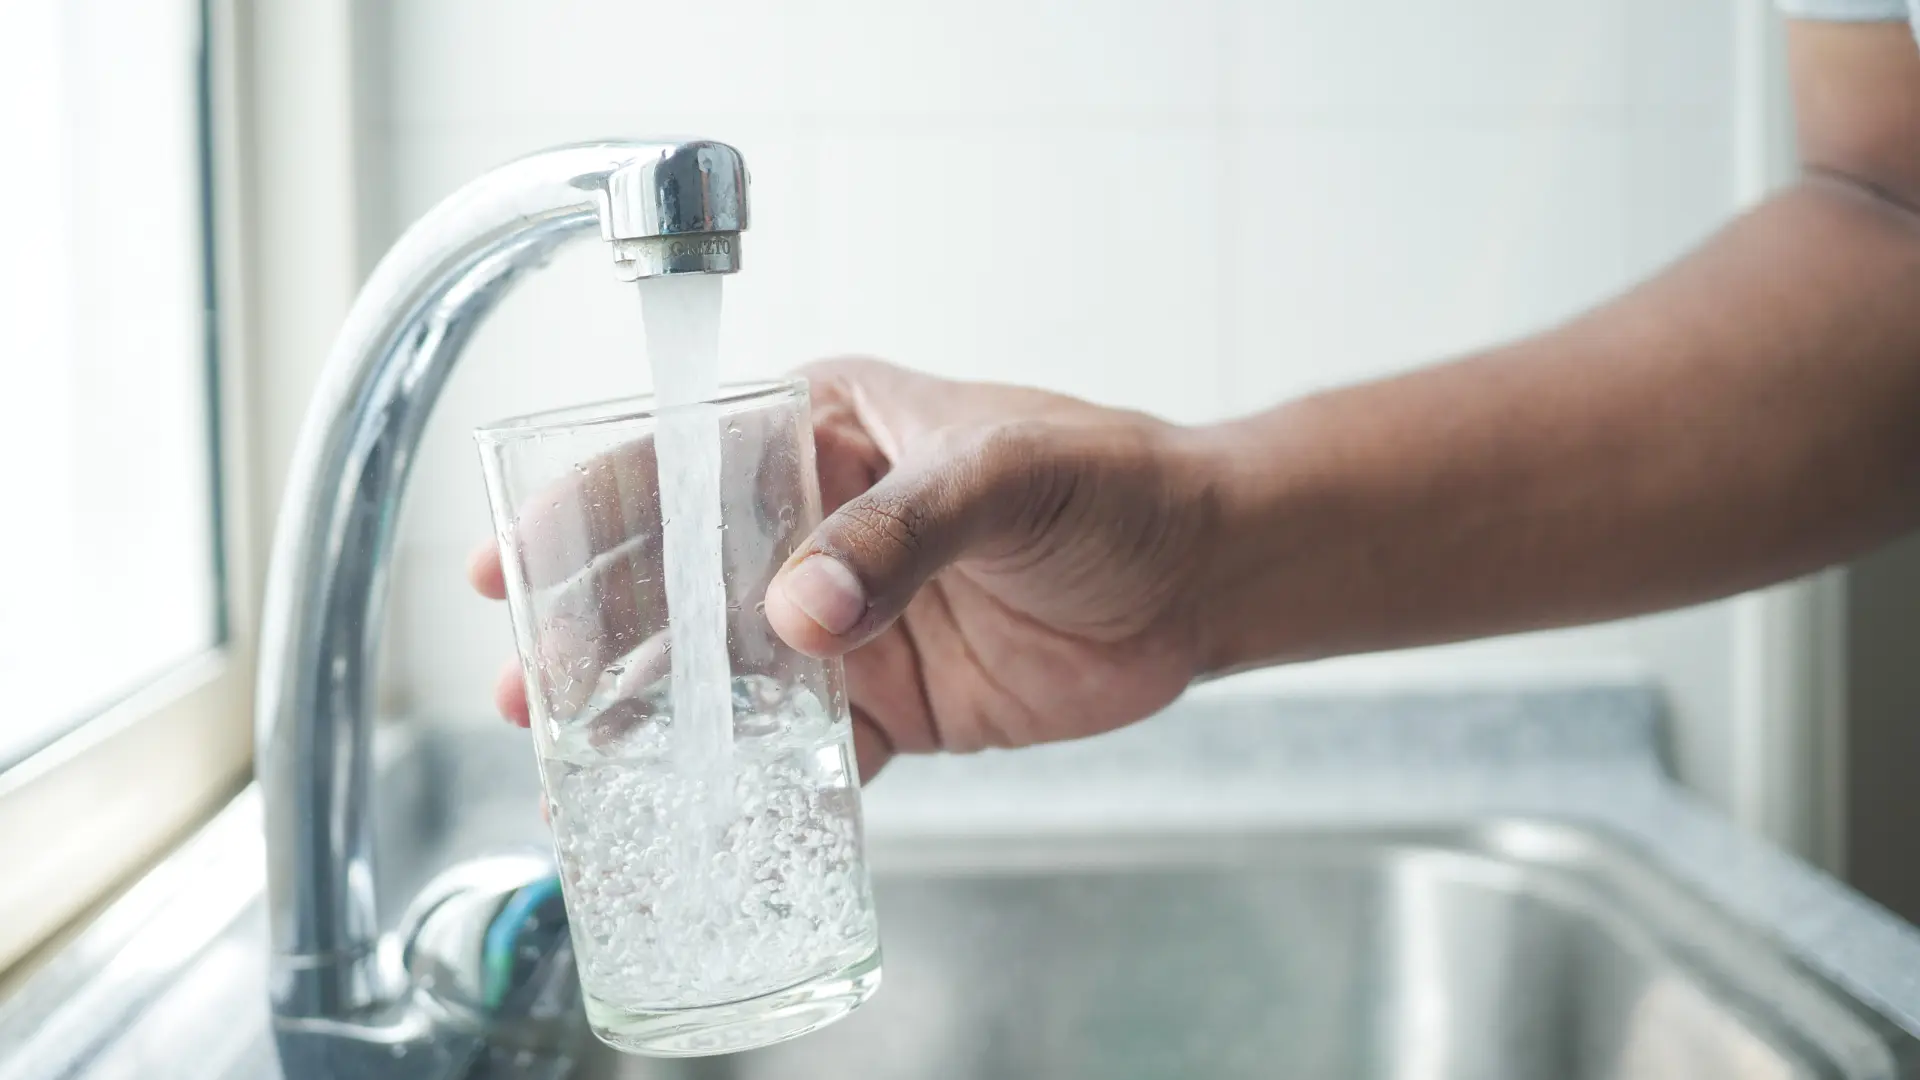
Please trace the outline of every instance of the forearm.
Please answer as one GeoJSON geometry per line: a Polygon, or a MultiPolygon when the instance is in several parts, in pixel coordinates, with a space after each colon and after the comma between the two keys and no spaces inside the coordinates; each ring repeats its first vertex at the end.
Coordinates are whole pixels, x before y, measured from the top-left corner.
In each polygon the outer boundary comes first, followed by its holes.
{"type": "Polygon", "coordinates": [[[1782,194],[1732,225],[1695,254],[1618,301],[1548,334],[1445,365],[1300,401],[1193,436],[1221,516],[1219,550],[1200,586],[1212,670],[1421,644],[1618,617],[1705,600],[1791,577],[1857,553],[1920,523],[1920,225],[1908,214],[1845,184],[1813,180],[1782,194]]]}

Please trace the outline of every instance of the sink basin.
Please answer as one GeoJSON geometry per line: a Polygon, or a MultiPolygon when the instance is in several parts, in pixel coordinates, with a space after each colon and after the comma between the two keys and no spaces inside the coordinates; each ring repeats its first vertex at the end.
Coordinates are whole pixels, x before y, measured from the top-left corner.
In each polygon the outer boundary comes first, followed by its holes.
{"type": "Polygon", "coordinates": [[[1008,841],[876,849],[877,895],[885,937],[886,983],[874,1001],[841,1024],[769,1050],[703,1060],[659,1061],[593,1050],[579,1075],[592,1078],[736,1080],[902,1080],[1043,1077],[1055,1080],[1321,1078],[1737,1080],[1895,1076],[1913,1052],[1909,1038],[1616,848],[1575,829],[1510,820],[1463,829],[1376,829],[1208,839],[1008,841]]]}
{"type": "MultiPolygon", "coordinates": [[[[1786,856],[1742,835],[1671,787],[1649,762],[1646,713],[1561,699],[1515,705],[1328,706],[1275,727],[1272,705],[1191,714],[1088,742],[994,757],[899,762],[868,797],[870,846],[885,949],[885,983],[870,1004],[839,1024],[766,1051],[675,1062],[623,1056],[589,1039],[557,1057],[495,1047],[466,1075],[494,1080],[1230,1080],[1286,1076],[1331,1080],[1755,1080],[1920,1078],[1920,935],[1786,856]]],[[[0,1080],[93,1080],[136,1075],[278,1080],[268,1020],[259,800],[248,792],[0,1007],[0,1080]]],[[[440,867],[485,852],[550,850],[524,735],[493,726],[412,724],[393,728],[379,755],[380,877],[390,914],[440,867]]]]}

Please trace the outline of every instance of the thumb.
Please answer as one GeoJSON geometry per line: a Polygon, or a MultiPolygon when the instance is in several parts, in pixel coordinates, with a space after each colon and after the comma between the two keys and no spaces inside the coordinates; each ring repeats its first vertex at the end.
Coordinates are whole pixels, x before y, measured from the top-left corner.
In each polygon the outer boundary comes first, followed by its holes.
{"type": "Polygon", "coordinates": [[[1039,516],[1032,512],[1046,460],[1034,431],[1021,427],[997,430],[966,449],[898,467],[829,516],[793,554],[768,586],[766,614],[775,631],[796,649],[814,656],[838,656],[868,641],[889,627],[928,579],[962,556],[1007,550],[1028,539],[1039,516]]]}

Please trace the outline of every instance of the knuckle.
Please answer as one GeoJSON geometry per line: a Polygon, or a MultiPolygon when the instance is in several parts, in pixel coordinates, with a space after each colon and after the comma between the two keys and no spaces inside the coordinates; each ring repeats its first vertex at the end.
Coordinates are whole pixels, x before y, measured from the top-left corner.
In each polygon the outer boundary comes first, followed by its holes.
{"type": "Polygon", "coordinates": [[[933,436],[930,448],[932,457],[947,464],[952,483],[961,497],[971,500],[990,500],[1002,507],[1025,498],[1054,456],[1055,437],[1049,425],[1039,421],[1018,418],[986,425],[944,429],[933,436]]]}
{"type": "Polygon", "coordinates": [[[1058,461],[1061,449],[1057,430],[1051,425],[1038,421],[1025,420],[996,425],[982,434],[977,447],[978,459],[987,476],[989,487],[1005,491],[1007,485],[1014,485],[1014,490],[1024,490],[1058,461]]]}
{"type": "Polygon", "coordinates": [[[929,532],[933,517],[928,508],[909,497],[886,494],[872,494],[843,508],[847,539],[856,547],[868,549],[891,547],[913,554],[924,550],[929,540],[929,532]]]}
{"type": "Polygon", "coordinates": [[[999,425],[982,436],[978,451],[982,476],[980,489],[997,502],[1002,524],[1021,536],[1043,535],[1075,500],[1079,483],[1078,457],[1059,427],[1036,419],[999,425]]]}
{"type": "Polygon", "coordinates": [[[985,469],[997,471],[1020,467],[1042,454],[1049,435],[1050,425],[1031,419],[1012,419],[975,427],[947,428],[937,434],[934,445],[939,456],[970,461],[985,469]]]}

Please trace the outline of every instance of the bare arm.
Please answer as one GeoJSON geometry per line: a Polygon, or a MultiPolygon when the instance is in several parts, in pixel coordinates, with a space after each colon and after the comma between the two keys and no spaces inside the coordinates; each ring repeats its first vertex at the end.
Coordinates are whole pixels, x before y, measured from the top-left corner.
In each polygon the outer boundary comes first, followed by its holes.
{"type": "Polygon", "coordinates": [[[1195,436],[1225,516],[1221,554],[1210,562],[1204,667],[1219,671],[1284,660],[1419,644],[1617,617],[1703,600],[1782,580],[1861,552],[1920,524],[1920,51],[1905,24],[1794,24],[1789,42],[1805,179],[1730,225],[1691,256],[1617,301],[1548,334],[1411,375],[1317,396],[1195,436]]]}

